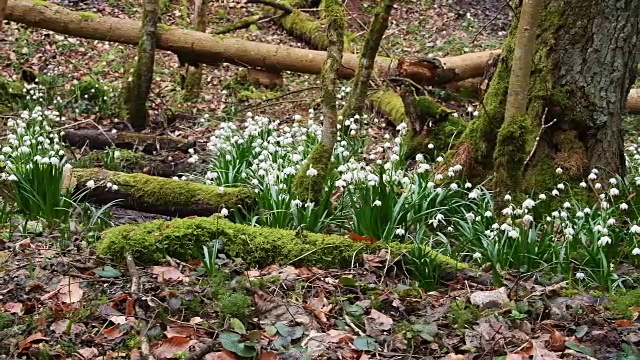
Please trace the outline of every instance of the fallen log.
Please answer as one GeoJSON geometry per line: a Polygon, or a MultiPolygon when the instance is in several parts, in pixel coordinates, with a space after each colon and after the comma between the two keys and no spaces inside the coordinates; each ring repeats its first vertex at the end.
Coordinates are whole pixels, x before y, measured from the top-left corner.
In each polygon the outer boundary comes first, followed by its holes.
{"type": "MultiPolygon", "coordinates": [[[[213,241],[218,240],[222,242],[222,250],[229,258],[241,258],[248,266],[263,267],[274,264],[301,266],[314,266],[327,269],[332,268],[347,268],[362,263],[362,254],[376,252],[383,249],[390,249],[393,258],[410,250],[412,244],[376,242],[372,244],[357,242],[347,237],[304,232],[300,235],[297,231],[258,227],[236,224],[216,216],[179,219],[170,221],[160,220],[137,224],[119,226],[106,230],[96,245],[98,253],[116,261],[122,261],[126,252],[130,253],[138,261],[148,264],[156,264],[165,260],[165,254],[180,260],[187,261],[193,259],[195,251],[200,251],[203,245],[208,245],[213,241]]],[[[445,271],[451,272],[471,268],[466,264],[452,259],[428,248],[427,253],[432,254],[445,271]]]]}
{"type": "Polygon", "coordinates": [[[156,155],[151,155],[138,152],[134,152],[126,150],[121,150],[119,158],[115,159],[116,163],[116,168],[108,168],[109,164],[105,164],[105,154],[100,151],[93,151],[83,155],[73,164],[75,168],[101,168],[128,173],[142,173],[148,175],[167,178],[172,178],[184,174],[192,174],[197,172],[202,164],[188,162],[189,155],[181,152],[163,152],[156,155]]]}
{"type": "Polygon", "coordinates": [[[102,206],[118,200],[117,207],[162,215],[179,217],[198,216],[208,216],[218,213],[224,208],[230,209],[239,208],[247,209],[253,205],[254,199],[251,190],[244,188],[228,188],[222,189],[216,186],[151,176],[143,174],[129,174],[98,169],[74,169],[72,173],[76,186],[76,191],[87,191],[87,199],[102,206]],[[113,186],[108,188],[108,182],[118,187],[114,190],[113,186]],[[86,185],[93,180],[93,188],[86,185]]]}
{"type": "MultiPolygon", "coordinates": [[[[307,50],[230,38],[218,37],[195,31],[181,29],[164,25],[158,25],[157,49],[173,52],[183,59],[192,59],[196,62],[213,65],[224,62],[240,66],[312,74],[320,74],[326,55],[324,51],[307,50]]],[[[86,12],[75,12],[56,5],[40,1],[12,0],[7,6],[6,19],[12,21],[76,37],[136,45],[138,41],[141,24],[137,20],[119,19],[86,12]]],[[[454,72],[451,81],[458,81],[483,75],[485,63],[491,55],[500,51],[487,51],[439,59],[443,67],[454,72]]],[[[374,73],[379,79],[397,75],[397,60],[378,56],[375,63],[374,73]]],[[[352,77],[358,64],[358,56],[353,54],[344,54],[342,65],[339,75],[344,78],[352,77]]]]}
{"type": "Polygon", "coordinates": [[[148,154],[152,154],[158,151],[177,151],[186,152],[190,149],[196,146],[195,142],[167,136],[158,136],[150,134],[127,132],[107,132],[91,129],[77,129],[73,130],[65,130],[62,137],[63,141],[72,146],[78,148],[87,147],[94,150],[106,149],[113,146],[117,148],[138,151],[148,154]]]}

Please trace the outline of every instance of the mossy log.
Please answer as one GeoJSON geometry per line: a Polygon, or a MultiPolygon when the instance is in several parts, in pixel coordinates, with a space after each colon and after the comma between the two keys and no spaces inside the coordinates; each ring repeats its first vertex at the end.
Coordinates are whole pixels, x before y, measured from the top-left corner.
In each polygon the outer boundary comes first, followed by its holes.
{"type": "MultiPolygon", "coordinates": [[[[187,162],[189,155],[179,152],[163,152],[156,155],[151,155],[138,152],[131,152],[124,149],[116,160],[117,168],[108,168],[111,170],[121,171],[127,173],[141,173],[154,176],[170,178],[184,174],[197,173],[199,164],[187,162]]],[[[81,156],[74,164],[74,168],[106,168],[104,159],[106,155],[99,151],[93,151],[81,156]]]]}
{"type": "Polygon", "coordinates": [[[118,148],[142,152],[148,154],[152,154],[158,151],[174,151],[187,152],[190,148],[194,148],[196,145],[194,141],[188,141],[178,138],[166,136],[158,136],[150,134],[127,132],[119,132],[113,133],[90,129],[78,129],[74,130],[65,130],[63,136],[63,140],[71,146],[78,148],[87,147],[94,150],[105,149],[114,146],[118,148]]]}
{"type": "MultiPolygon", "coordinates": [[[[412,244],[379,242],[372,244],[359,243],[345,237],[304,232],[300,234],[294,231],[235,224],[218,216],[178,219],[170,221],[160,220],[144,223],[119,226],[106,230],[97,244],[97,252],[115,261],[122,261],[124,253],[130,252],[137,261],[150,264],[163,262],[166,254],[184,261],[192,259],[202,247],[216,240],[222,241],[222,252],[232,258],[240,258],[250,266],[262,267],[274,264],[301,266],[314,266],[322,268],[344,268],[359,264],[362,260],[362,254],[375,252],[382,249],[388,249],[394,258],[407,252],[412,244]]],[[[470,268],[467,264],[461,263],[434,251],[430,250],[442,267],[450,272],[470,268]]]]}
{"type": "Polygon", "coordinates": [[[76,182],[76,191],[88,190],[87,196],[90,201],[100,204],[108,204],[113,201],[118,201],[117,206],[128,209],[157,214],[177,217],[198,216],[208,216],[218,213],[224,208],[230,209],[239,208],[246,209],[253,206],[254,198],[252,192],[245,188],[220,188],[215,186],[151,176],[143,174],[129,174],[98,169],[74,169],[72,175],[76,182]],[[94,181],[95,187],[87,189],[86,185],[90,180],[94,181]],[[117,185],[117,191],[107,187],[107,183],[117,185]]]}

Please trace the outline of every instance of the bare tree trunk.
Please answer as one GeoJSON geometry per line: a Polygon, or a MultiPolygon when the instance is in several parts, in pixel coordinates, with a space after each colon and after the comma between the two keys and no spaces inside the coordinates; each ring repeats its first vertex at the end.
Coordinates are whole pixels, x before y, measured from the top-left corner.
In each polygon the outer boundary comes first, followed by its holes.
{"type": "Polygon", "coordinates": [[[337,140],[337,91],[338,71],[342,62],[346,22],[341,0],[324,0],[324,13],[327,19],[327,34],[329,41],[326,59],[324,63],[321,76],[322,91],[323,128],[321,141],[312,152],[308,158],[306,164],[302,166],[294,179],[293,187],[298,199],[317,202],[322,194],[324,183],[331,170],[331,163],[334,147],[337,140]]]}
{"type": "Polygon", "coordinates": [[[507,96],[506,100],[504,125],[498,133],[497,148],[516,147],[523,148],[513,152],[513,156],[502,156],[494,159],[495,173],[494,183],[501,192],[519,188],[521,178],[510,173],[513,168],[522,168],[526,159],[526,144],[518,139],[522,136],[521,132],[526,131],[532,127],[531,119],[527,118],[527,111],[529,88],[529,84],[536,41],[537,27],[543,0],[523,0],[517,32],[515,36],[515,46],[507,96]]]}
{"type": "MultiPolygon", "coordinates": [[[[188,99],[193,99],[197,98],[201,89],[201,85],[203,69],[199,64],[192,68],[188,63],[186,66],[186,76],[184,84],[184,96],[188,99]]],[[[207,18],[207,0],[194,0],[194,10],[192,23],[195,31],[206,32],[207,18]]]]}
{"type": "Polygon", "coordinates": [[[3,22],[4,22],[7,5],[8,0],[0,0],[0,31],[2,30],[3,26],[3,22]]]}
{"type": "Polygon", "coordinates": [[[147,124],[148,112],[146,106],[151,87],[153,76],[154,63],[156,44],[156,37],[159,12],[159,5],[158,0],[144,0],[143,5],[142,25],[140,33],[140,37],[136,62],[131,76],[125,84],[123,98],[128,117],[129,122],[133,128],[139,130],[145,128],[147,124]]]}
{"type": "Polygon", "coordinates": [[[363,50],[360,56],[359,63],[354,78],[354,85],[352,91],[349,96],[343,112],[344,119],[349,119],[355,115],[362,113],[365,103],[367,92],[372,74],[375,60],[382,39],[388,25],[390,15],[393,8],[394,0],[382,0],[380,5],[375,14],[363,46],[363,50]]]}

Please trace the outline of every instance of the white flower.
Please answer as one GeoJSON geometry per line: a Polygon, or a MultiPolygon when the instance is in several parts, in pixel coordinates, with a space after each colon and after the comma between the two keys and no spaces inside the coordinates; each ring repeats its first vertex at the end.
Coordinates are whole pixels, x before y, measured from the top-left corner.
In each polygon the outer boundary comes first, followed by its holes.
{"type": "Polygon", "coordinates": [[[427,145],[428,149],[433,149],[434,148],[434,144],[430,143],[427,145]]]}
{"type": "Polygon", "coordinates": [[[582,181],[584,182],[582,182],[578,185],[583,188],[586,188],[587,186],[586,182],[582,181]]]}
{"type": "Polygon", "coordinates": [[[551,192],[553,196],[559,196],[559,191],[555,189],[551,192]]]}
{"type": "Polygon", "coordinates": [[[116,191],[118,190],[118,186],[114,184],[115,185],[112,185],[111,189],[113,190],[111,191],[116,191]]]}
{"type": "Polygon", "coordinates": [[[586,215],[581,211],[578,211],[576,214],[577,217],[582,218],[586,215]]]}
{"type": "Polygon", "coordinates": [[[611,178],[610,177],[609,182],[611,185],[615,185],[617,184],[617,180],[615,178],[611,178]]]}
{"type": "Polygon", "coordinates": [[[601,189],[602,187],[602,185],[600,183],[596,183],[594,186],[595,189],[601,189]]]}
{"type": "Polygon", "coordinates": [[[340,179],[338,179],[335,183],[336,187],[340,187],[341,188],[347,185],[347,184],[344,180],[340,179]]]}
{"type": "Polygon", "coordinates": [[[464,187],[468,189],[473,187],[473,185],[471,183],[467,182],[466,182],[464,186],[464,187]]]}
{"type": "Polygon", "coordinates": [[[571,206],[572,205],[568,202],[566,202],[563,204],[563,208],[570,208],[571,206]]]}
{"type": "Polygon", "coordinates": [[[471,221],[475,220],[475,215],[472,213],[468,213],[464,216],[466,216],[467,220],[471,221]]]}
{"type": "Polygon", "coordinates": [[[597,178],[596,174],[592,173],[588,175],[588,179],[593,181],[594,180],[597,178]]]}
{"type": "Polygon", "coordinates": [[[91,180],[87,181],[85,185],[87,185],[85,186],[91,189],[95,188],[96,185],[94,180],[91,180]]]}
{"type": "Polygon", "coordinates": [[[225,188],[223,187],[218,187],[217,191],[219,192],[217,193],[223,193],[225,192],[225,188]]]}
{"type": "Polygon", "coordinates": [[[562,174],[563,171],[562,168],[559,167],[554,171],[558,174],[562,174]]]}
{"type": "Polygon", "coordinates": [[[611,238],[607,236],[602,236],[598,241],[598,245],[602,247],[603,246],[611,244],[611,238]]]}
{"type": "Polygon", "coordinates": [[[625,203],[621,203],[619,206],[622,211],[623,209],[623,211],[628,209],[629,208],[627,204],[625,203]]]}
{"type": "Polygon", "coordinates": [[[508,216],[512,215],[513,212],[511,208],[509,207],[506,208],[502,210],[502,214],[508,216]]]}
{"type": "Polygon", "coordinates": [[[373,202],[373,206],[381,206],[382,204],[383,203],[379,200],[376,200],[373,202]]]}
{"type": "Polygon", "coordinates": [[[441,156],[437,158],[436,161],[437,162],[442,162],[444,160],[443,157],[442,158],[441,156]]]}
{"type": "Polygon", "coordinates": [[[615,220],[614,218],[611,218],[607,220],[607,225],[612,226],[610,225],[614,225],[616,221],[615,220]]]}
{"type": "Polygon", "coordinates": [[[423,155],[421,154],[417,154],[416,157],[416,161],[421,162],[423,162],[425,160],[423,155]]]}
{"type": "Polygon", "coordinates": [[[609,193],[611,196],[615,196],[619,195],[619,190],[616,188],[612,188],[609,191],[609,193]]]}
{"type": "Polygon", "coordinates": [[[534,207],[535,205],[535,201],[531,199],[527,199],[523,202],[522,207],[526,209],[530,209],[534,207]]]}
{"type": "Polygon", "coordinates": [[[508,236],[512,238],[514,238],[514,239],[519,237],[518,231],[514,229],[514,230],[509,231],[508,236]]]}
{"type": "Polygon", "coordinates": [[[525,223],[529,223],[533,221],[533,217],[530,215],[525,215],[523,218],[523,222],[525,223]]]}
{"type": "Polygon", "coordinates": [[[545,194],[541,194],[537,197],[541,200],[546,200],[546,196],[545,194]]]}
{"type": "Polygon", "coordinates": [[[578,272],[575,274],[575,278],[578,280],[583,280],[585,278],[585,274],[582,272],[578,272]]]}
{"type": "Polygon", "coordinates": [[[478,196],[478,192],[474,190],[473,189],[470,193],[469,191],[468,198],[471,199],[476,199],[478,196]]]}
{"type": "Polygon", "coordinates": [[[508,194],[504,196],[504,200],[507,201],[511,201],[512,199],[512,197],[508,194]]]}
{"type": "Polygon", "coordinates": [[[560,190],[564,190],[565,188],[564,184],[560,183],[559,185],[558,183],[556,187],[560,190]]]}
{"type": "Polygon", "coordinates": [[[452,190],[456,190],[458,189],[458,185],[455,183],[451,183],[450,185],[450,189],[452,190]]]}
{"type": "Polygon", "coordinates": [[[473,259],[476,260],[480,260],[482,257],[482,255],[478,252],[477,252],[473,254],[473,259]]]}
{"type": "Polygon", "coordinates": [[[312,177],[317,175],[318,173],[319,172],[315,169],[310,167],[306,172],[306,175],[312,177]]]}
{"type": "Polygon", "coordinates": [[[640,248],[637,248],[637,247],[632,250],[632,255],[636,256],[639,255],[640,255],[640,248]]]}
{"type": "Polygon", "coordinates": [[[397,228],[399,229],[396,229],[395,234],[399,236],[404,236],[405,234],[405,230],[401,228],[397,228]]]}
{"type": "Polygon", "coordinates": [[[596,175],[598,174],[598,170],[594,168],[591,170],[592,175],[593,174],[597,174],[596,175]]]}
{"type": "Polygon", "coordinates": [[[486,211],[484,214],[485,217],[492,217],[493,215],[491,211],[486,211]]]}
{"type": "Polygon", "coordinates": [[[640,234],[640,226],[636,225],[633,225],[630,229],[631,232],[636,234],[640,234]]]}

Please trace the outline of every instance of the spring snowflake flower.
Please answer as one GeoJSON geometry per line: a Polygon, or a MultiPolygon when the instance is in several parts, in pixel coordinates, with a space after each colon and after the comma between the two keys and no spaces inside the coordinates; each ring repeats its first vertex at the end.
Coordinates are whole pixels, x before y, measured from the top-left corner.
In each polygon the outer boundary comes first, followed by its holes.
{"type": "Polygon", "coordinates": [[[463,169],[462,165],[456,164],[458,165],[454,165],[452,169],[454,172],[458,172],[462,170],[463,169]]]}
{"type": "Polygon", "coordinates": [[[523,222],[525,223],[529,223],[533,221],[533,217],[532,216],[527,214],[523,218],[523,222]]]}
{"type": "Polygon", "coordinates": [[[85,185],[87,185],[85,186],[91,189],[95,188],[96,185],[94,180],[91,180],[87,181],[85,185]]]}
{"type": "Polygon", "coordinates": [[[594,167],[591,171],[592,174],[596,174],[597,175],[598,174],[598,170],[595,168],[594,167]]]}
{"type": "Polygon", "coordinates": [[[421,162],[425,161],[425,160],[423,155],[419,153],[419,154],[416,155],[416,161],[421,162]]]}
{"type": "Polygon", "coordinates": [[[563,208],[570,208],[571,206],[572,205],[568,202],[566,202],[563,204],[563,208]]]}
{"type": "Polygon", "coordinates": [[[318,171],[317,170],[313,168],[309,168],[306,172],[306,175],[312,177],[316,176],[318,173],[318,171]]]}
{"type": "Polygon", "coordinates": [[[511,201],[512,199],[512,197],[508,194],[504,196],[504,200],[507,201],[511,201]]]}
{"type": "Polygon", "coordinates": [[[598,241],[598,245],[602,247],[608,245],[612,243],[611,238],[607,236],[602,236],[598,241]]]}
{"type": "Polygon", "coordinates": [[[468,197],[470,199],[476,199],[478,196],[478,192],[474,190],[473,190],[469,192],[468,197]]]}
{"type": "Polygon", "coordinates": [[[473,213],[468,213],[464,216],[466,216],[467,220],[471,221],[475,220],[476,217],[475,216],[473,213]]]}
{"type": "Polygon", "coordinates": [[[625,203],[621,203],[619,206],[619,208],[623,211],[628,210],[629,206],[625,203]]]}
{"type": "Polygon", "coordinates": [[[450,183],[450,189],[452,190],[456,190],[458,189],[458,185],[456,183],[452,183],[451,185],[450,183]]]}
{"type": "Polygon", "coordinates": [[[586,182],[582,181],[584,182],[582,182],[578,185],[583,188],[586,188],[587,186],[586,182]]]}
{"type": "Polygon", "coordinates": [[[112,191],[116,191],[118,190],[118,186],[114,184],[113,184],[111,188],[112,191]]]}
{"type": "Polygon", "coordinates": [[[478,252],[477,252],[473,254],[473,259],[476,260],[480,260],[482,257],[482,255],[478,252]]]}
{"type": "Polygon", "coordinates": [[[596,180],[597,176],[596,174],[592,173],[588,175],[588,179],[594,181],[592,180],[596,180]]]}
{"type": "Polygon", "coordinates": [[[395,234],[399,236],[404,236],[405,234],[405,230],[401,228],[399,228],[395,230],[395,234]]]}
{"type": "Polygon", "coordinates": [[[562,168],[559,167],[554,171],[558,174],[562,174],[563,171],[562,168]]]}
{"type": "Polygon", "coordinates": [[[502,213],[504,215],[509,216],[513,214],[513,210],[509,207],[508,207],[504,209],[503,208],[502,213]]]}
{"type": "Polygon", "coordinates": [[[546,200],[546,196],[545,194],[541,194],[537,197],[541,200],[546,200]]]}
{"type": "Polygon", "coordinates": [[[442,162],[444,160],[443,157],[439,156],[436,160],[436,162],[442,162]]]}
{"type": "Polygon", "coordinates": [[[514,230],[509,231],[508,236],[512,238],[514,238],[514,239],[519,237],[518,231],[514,229],[514,230]]]}
{"type": "Polygon", "coordinates": [[[619,195],[620,192],[619,191],[617,188],[612,188],[609,190],[609,194],[612,196],[616,196],[619,195]]]}
{"type": "Polygon", "coordinates": [[[466,189],[469,189],[473,187],[473,185],[471,183],[467,182],[466,182],[464,186],[466,189]]]}
{"type": "Polygon", "coordinates": [[[491,211],[486,211],[484,214],[485,217],[492,217],[493,215],[491,211]]]}
{"type": "Polygon", "coordinates": [[[639,255],[640,255],[640,248],[637,248],[637,247],[632,250],[632,255],[636,256],[639,255]]]}
{"type": "Polygon", "coordinates": [[[434,144],[430,143],[427,145],[428,149],[433,149],[434,148],[434,144]]]}
{"type": "Polygon", "coordinates": [[[636,225],[633,225],[630,229],[631,232],[636,234],[640,234],[640,226],[636,225]]]}
{"type": "Polygon", "coordinates": [[[523,202],[522,207],[525,209],[530,209],[534,207],[535,205],[535,201],[531,199],[527,199],[523,202]]]}
{"type": "Polygon", "coordinates": [[[418,173],[422,173],[430,169],[430,165],[423,163],[421,163],[418,167],[417,171],[418,173]]]}
{"type": "Polygon", "coordinates": [[[611,218],[607,220],[607,225],[611,226],[614,225],[615,225],[616,221],[614,218],[611,218]]]}
{"type": "Polygon", "coordinates": [[[435,180],[438,181],[442,180],[445,177],[441,174],[436,174],[435,176],[435,180]]]}
{"type": "Polygon", "coordinates": [[[373,203],[374,208],[376,206],[381,206],[382,204],[383,203],[379,200],[375,200],[373,203]]]}
{"type": "Polygon", "coordinates": [[[609,182],[611,185],[615,185],[617,184],[617,180],[615,178],[611,178],[610,177],[609,182]]]}
{"type": "Polygon", "coordinates": [[[585,274],[582,272],[578,272],[575,275],[575,277],[577,280],[581,280],[585,279],[585,274]]]}
{"type": "Polygon", "coordinates": [[[566,189],[565,188],[565,185],[561,183],[556,185],[557,189],[562,190],[566,189]]]}
{"type": "Polygon", "coordinates": [[[578,211],[576,214],[576,217],[582,218],[586,215],[581,211],[578,211]]]}

